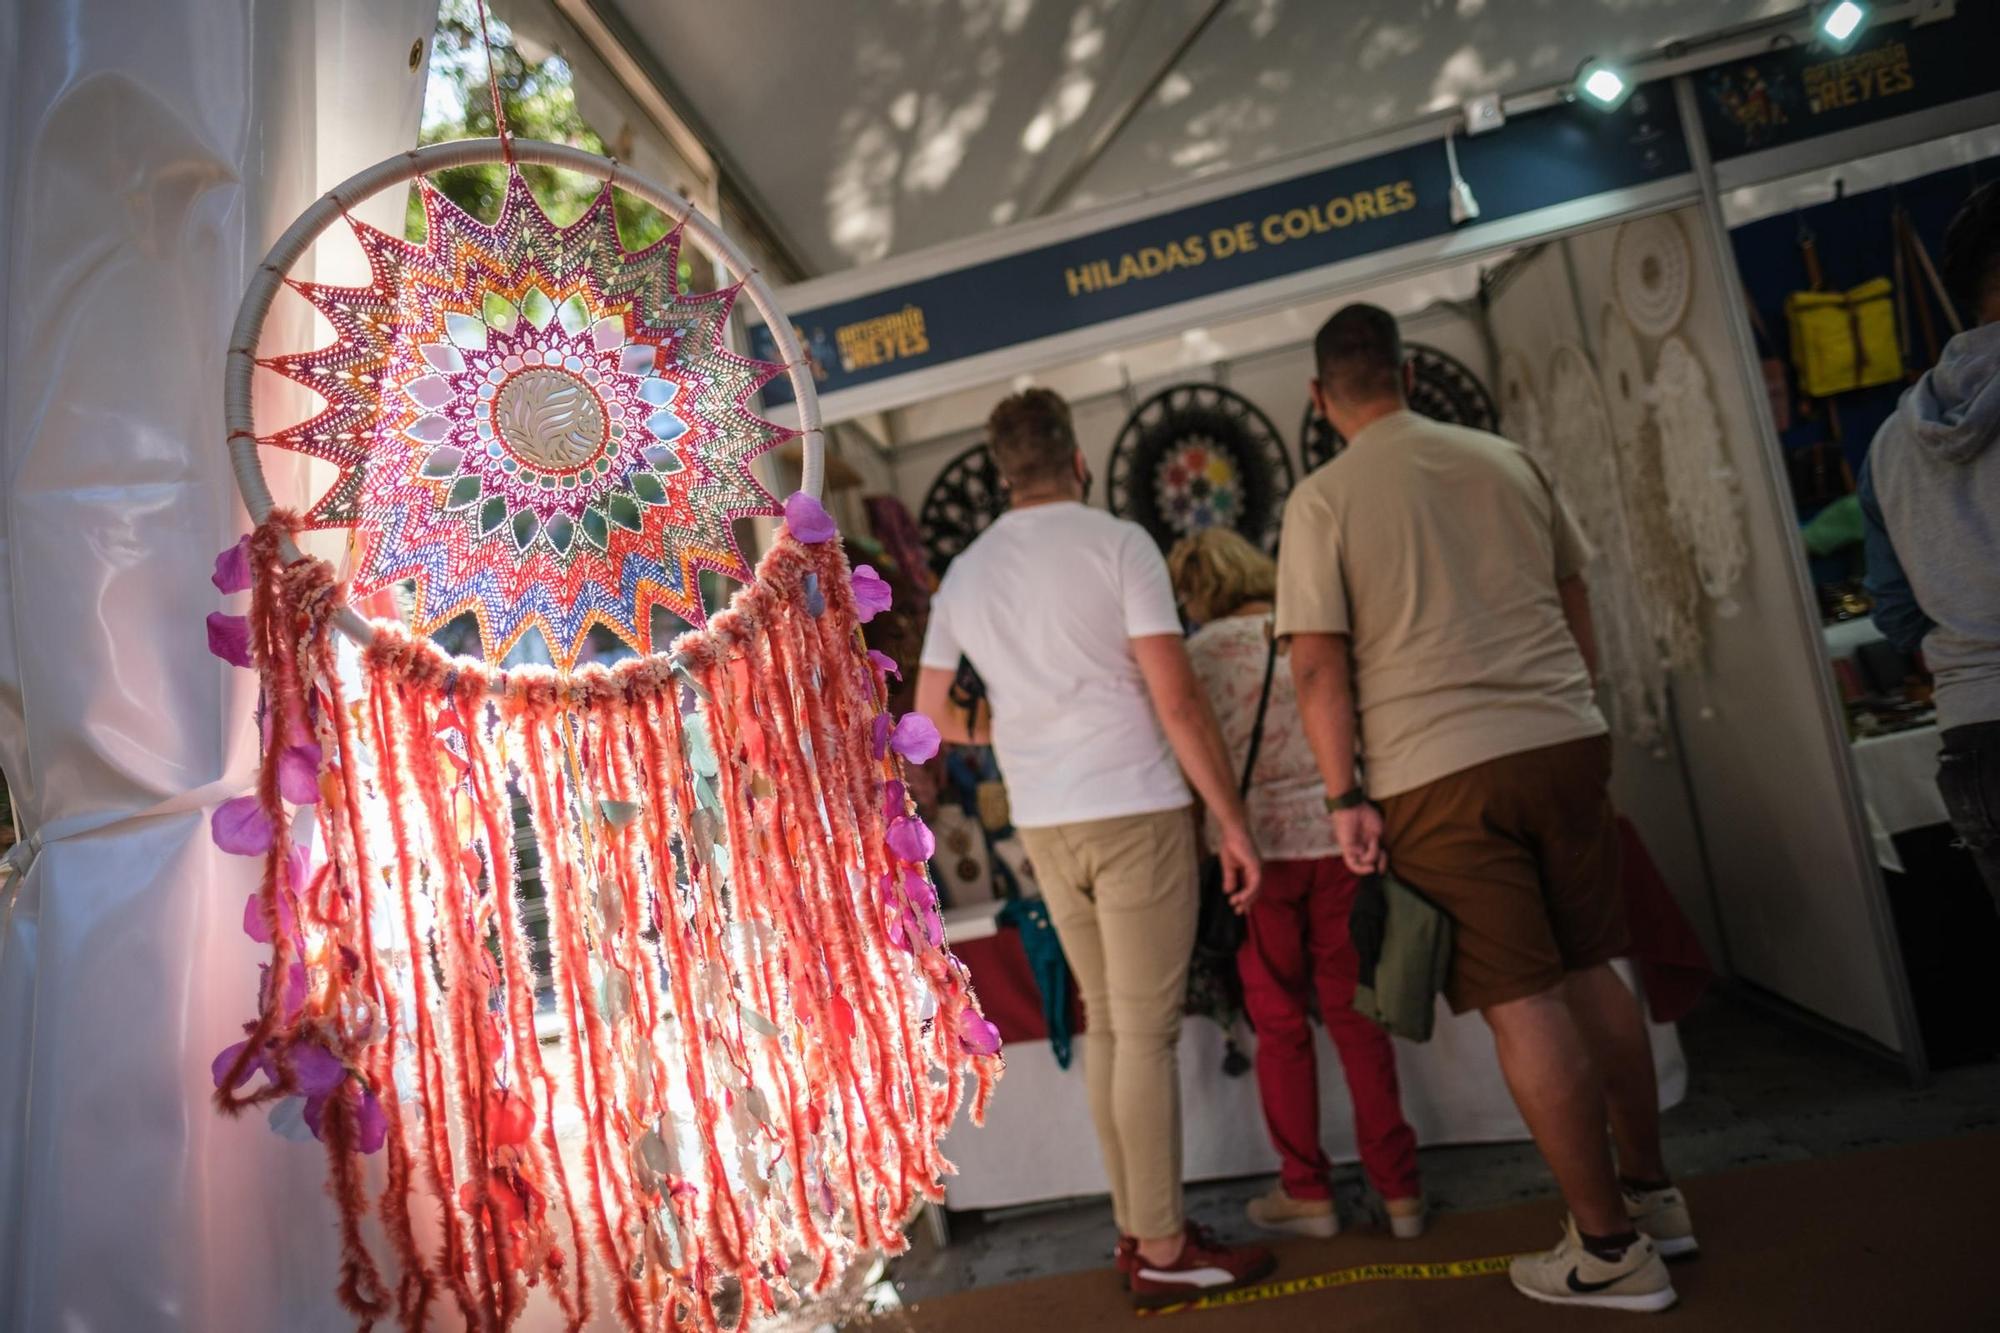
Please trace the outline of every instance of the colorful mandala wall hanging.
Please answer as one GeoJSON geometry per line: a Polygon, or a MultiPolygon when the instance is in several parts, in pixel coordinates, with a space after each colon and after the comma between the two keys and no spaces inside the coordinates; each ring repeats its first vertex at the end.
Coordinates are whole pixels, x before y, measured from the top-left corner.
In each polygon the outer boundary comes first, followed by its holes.
{"type": "MultiPolygon", "coordinates": [[[[1451,355],[1423,343],[1408,343],[1405,351],[1414,370],[1414,383],[1409,396],[1410,409],[1435,420],[1491,431],[1497,429],[1499,418],[1490,394],[1470,369],[1451,355]]],[[[1308,400],[1300,428],[1300,451],[1305,470],[1311,472],[1335,456],[1346,446],[1345,438],[1320,416],[1308,400]]]]}
{"type": "Polygon", "coordinates": [[[1182,384],[1160,391],[1136,407],[1120,431],[1111,454],[1108,503],[1111,511],[1143,525],[1164,548],[1208,526],[1228,526],[1259,545],[1273,542],[1293,479],[1291,464],[1274,424],[1247,399],[1217,384],[1182,384]]]}
{"type": "Polygon", "coordinates": [[[338,480],[305,514],[308,525],[351,527],[356,533],[355,596],[409,581],[416,593],[410,628],[422,635],[469,611],[478,620],[485,657],[498,661],[530,627],[541,631],[557,665],[573,664],[589,627],[598,623],[641,652],[651,651],[651,610],[661,606],[692,625],[704,623],[697,573],[705,567],[742,582],[751,575],[731,531],[735,518],[777,513],[749,464],[790,434],[755,415],[749,398],[783,368],[738,357],[724,343],[736,289],[691,296],[677,289],[681,230],[634,254],[620,243],[610,187],[569,227],[551,224],[518,171],[510,172],[498,221],[482,225],[420,178],[427,239],[419,245],[355,224],[372,276],[366,287],[291,284],[337,331],[330,346],[261,363],[324,396],[325,411],[262,442],[315,455],[339,467],[338,480]]]}
{"type": "Polygon", "coordinates": [[[861,629],[891,602],[875,570],[850,566],[817,495],[825,459],[810,379],[787,322],[754,275],[706,296],[678,290],[677,247],[691,237],[731,274],[752,272],[734,247],[678,197],[578,149],[495,140],[423,148],[354,177],[301,216],[254,277],[230,347],[228,440],[255,531],[217,560],[215,587],[250,607],[209,617],[211,649],[261,676],[262,765],[255,789],[213,812],[216,843],[263,864],[242,928],[268,951],[253,1015],[213,1061],[217,1104],[229,1114],[264,1107],[277,1132],[323,1145],[342,1258],[339,1298],[364,1326],[508,1328],[539,1289],[571,1330],[604,1316],[629,1331],[734,1326],[826,1296],[859,1255],[902,1248],[904,1225],[950,1169],[939,1148],[969,1083],[977,1119],[999,1071],[998,1039],[946,945],[929,864],[936,842],[908,799],[901,766],[936,754],[936,728],[887,709],[888,658],[867,649],[861,629]],[[335,330],[316,351],[260,357],[262,325],[284,273],[357,201],[414,179],[424,192],[425,240],[412,244],[355,224],[371,273],[365,285],[293,284],[335,330]],[[506,158],[572,169],[608,182],[597,203],[568,227],[550,223],[516,170],[495,224],[470,219],[422,182],[426,172],[506,158]],[[801,409],[806,479],[754,576],[731,532],[737,517],[778,512],[750,467],[788,433],[754,411],[755,390],[788,371],[801,409]],[[264,446],[303,451],[337,466],[333,487],[298,512],[274,506],[258,462],[264,446]],[[301,425],[261,436],[252,424],[252,377],[260,364],[316,389],[326,406],[301,425]],[[613,223],[612,184],[682,220],[659,245],[628,253],[613,223]],[[748,581],[724,612],[661,652],[650,627],[655,609],[703,625],[702,570],[748,581]],[[722,326],[745,294],[775,330],[785,367],[728,352],[722,326]],[[296,548],[301,530],[352,528],[353,581],[296,548]],[[478,619],[483,658],[449,656],[426,636],[466,613],[478,619]],[[387,587],[408,590],[409,624],[364,620],[354,599],[387,587]],[[615,666],[575,663],[592,628],[609,630],[638,651],[615,666]],[[531,630],[544,637],[558,666],[502,669],[500,657],[531,630]],[[529,920],[524,877],[546,911],[529,920]]]}

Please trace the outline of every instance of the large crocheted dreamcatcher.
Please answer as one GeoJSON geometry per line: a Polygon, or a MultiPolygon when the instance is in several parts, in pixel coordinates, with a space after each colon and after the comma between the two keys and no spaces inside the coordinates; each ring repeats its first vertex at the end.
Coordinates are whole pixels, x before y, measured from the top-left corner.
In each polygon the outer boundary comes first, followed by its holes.
{"type": "Polygon", "coordinates": [[[1176,384],[1153,395],[1134,408],[1115,441],[1110,460],[1107,503],[1110,511],[1139,523],[1166,549],[1182,538],[1212,526],[1228,527],[1261,546],[1274,539],[1293,480],[1291,464],[1274,424],[1249,399],[1219,384],[1176,384]]]}
{"type": "MultiPolygon", "coordinates": [[[[1496,429],[1499,417],[1490,394],[1470,368],[1446,352],[1422,343],[1406,344],[1406,354],[1414,376],[1408,402],[1411,409],[1434,420],[1490,431],[1496,429]]],[[[1300,454],[1305,471],[1312,472],[1345,449],[1347,441],[1308,401],[1300,425],[1300,454]]]]}
{"type": "Polygon", "coordinates": [[[827,1292],[856,1254],[902,1247],[902,1226],[949,1169],[939,1147],[969,1079],[981,1109],[999,1068],[997,1039],[945,945],[927,866],[935,841],[906,799],[899,764],[935,753],[935,728],[884,710],[886,658],[865,648],[859,626],[886,606],[886,584],[865,566],[850,570],[817,493],[824,456],[812,384],[784,317],[734,247],[679,197],[579,149],[501,139],[423,148],[357,175],[305,213],[274,247],[247,294],[228,357],[228,440],[255,530],[217,562],[217,587],[250,594],[249,614],[210,617],[216,651],[261,675],[262,768],[255,791],[215,811],[216,841],[264,864],[243,924],[269,951],[254,1017],[214,1064],[218,1104],[231,1113],[263,1105],[280,1131],[324,1144],[343,1257],[339,1297],[363,1322],[508,1327],[538,1287],[574,1330],[605,1308],[628,1330],[735,1325],[827,1292]],[[727,350],[723,328],[739,295],[757,305],[788,361],[805,433],[805,481],[752,582],[708,621],[697,575],[752,576],[731,530],[737,517],[778,512],[749,465],[788,433],[757,416],[750,397],[781,368],[727,350]],[[360,286],[290,283],[334,329],[327,347],[271,357],[258,344],[276,289],[306,248],[362,198],[416,180],[426,237],[413,244],[354,223],[370,271],[360,286]],[[274,507],[259,467],[262,446],[307,452],[336,466],[332,488],[298,512],[274,507]],[[511,169],[497,222],[467,217],[425,181],[427,172],[505,158],[511,169]],[[605,181],[598,201],[572,225],[550,223],[513,163],[564,167],[605,181]],[[252,425],[250,383],[258,365],[315,389],[326,405],[306,423],[270,433],[252,425]],[[614,223],[614,185],[680,219],[658,245],[627,252],[614,223]],[[679,290],[676,254],[690,238],[740,281],[706,296],[679,290]],[[294,546],[301,528],[352,528],[352,581],[294,546]],[[425,636],[468,612],[484,658],[450,657],[425,636]],[[576,664],[591,629],[608,630],[639,654],[613,666],[576,664]],[[537,862],[547,925],[517,900],[517,844],[537,862]],[[545,637],[556,669],[497,665],[529,630],[545,637]],[[409,623],[365,620],[361,601],[375,588],[401,592],[409,623]],[[661,653],[651,624],[660,609],[699,627],[661,653]]]}
{"type": "Polygon", "coordinates": [[[1007,495],[986,443],[982,441],[952,458],[929,488],[920,510],[919,523],[932,574],[941,577],[951,562],[1007,508],[1007,495]]]}

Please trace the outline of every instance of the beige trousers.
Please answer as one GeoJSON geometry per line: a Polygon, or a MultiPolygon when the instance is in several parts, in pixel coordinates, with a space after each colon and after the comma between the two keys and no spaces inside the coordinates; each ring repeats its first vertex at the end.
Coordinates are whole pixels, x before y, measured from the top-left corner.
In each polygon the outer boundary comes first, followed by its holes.
{"type": "Polygon", "coordinates": [[[1198,905],[1196,846],[1191,807],[1178,810],[1020,831],[1062,948],[1082,993],[1085,1009],[1084,1059],[1089,1101],[1121,1233],[1149,1240],[1177,1236],[1182,1230],[1182,1140],[1177,1053],[1198,905]]]}

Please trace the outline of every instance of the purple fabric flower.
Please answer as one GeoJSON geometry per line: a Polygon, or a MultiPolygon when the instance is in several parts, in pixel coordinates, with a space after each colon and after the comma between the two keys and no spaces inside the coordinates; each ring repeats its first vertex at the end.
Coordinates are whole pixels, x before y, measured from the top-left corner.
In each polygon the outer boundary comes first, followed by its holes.
{"type": "Polygon", "coordinates": [[[803,581],[806,608],[810,617],[817,618],[824,614],[826,607],[824,595],[817,572],[807,572],[803,581]]]}
{"type": "Polygon", "coordinates": [[[278,786],[283,799],[295,805],[316,804],[320,797],[318,777],[323,752],[317,743],[309,743],[290,745],[281,752],[278,761],[278,786]]]}
{"type": "Polygon", "coordinates": [[[921,819],[914,816],[901,815],[891,821],[887,834],[887,842],[890,850],[902,860],[915,864],[925,864],[935,852],[935,839],[933,833],[921,819]]]}
{"type": "Polygon", "coordinates": [[[254,668],[247,617],[212,611],[206,618],[208,646],[212,654],[225,661],[243,668],[254,668]]]}
{"type": "MultiPolygon", "coordinates": [[[[222,1088],[234,1063],[247,1046],[247,1041],[239,1041],[223,1049],[212,1061],[211,1071],[214,1086],[222,1088]]],[[[239,1088],[258,1072],[265,1068],[262,1058],[249,1062],[234,1081],[229,1084],[229,1090],[233,1091],[239,1088]]]]}
{"type": "Polygon", "coordinates": [[[895,875],[886,875],[881,882],[881,891],[888,918],[887,937],[894,947],[914,952],[920,940],[934,948],[941,947],[944,938],[942,922],[937,910],[937,894],[922,874],[906,871],[902,880],[903,890],[898,892],[895,875]]]}
{"type": "Polygon", "coordinates": [[[356,1148],[362,1154],[369,1155],[379,1151],[385,1142],[387,1129],[386,1116],[375,1092],[366,1090],[360,1098],[356,1115],[356,1148]]]}
{"type": "Polygon", "coordinates": [[[273,835],[271,822],[259,804],[256,796],[252,794],[234,798],[219,805],[211,816],[211,833],[213,841],[222,850],[233,855],[256,856],[264,854],[270,847],[273,835]]]}
{"type": "MultiPolygon", "coordinates": [[[[255,942],[268,945],[271,940],[263,910],[261,895],[256,892],[247,896],[244,910],[243,927],[246,934],[255,942]]],[[[296,937],[296,921],[292,896],[289,892],[280,894],[278,901],[278,912],[280,928],[286,935],[296,937]]]]}
{"type": "MultiPolygon", "coordinates": [[[[915,867],[905,867],[902,872],[902,892],[905,899],[915,905],[935,909],[939,904],[937,892],[927,876],[915,867]]],[[[893,872],[882,876],[881,885],[883,894],[893,902],[891,895],[895,894],[896,877],[893,872]]]]}
{"type": "Polygon", "coordinates": [[[998,1053],[1002,1045],[999,1031],[995,1025],[969,1005],[958,1014],[958,1036],[962,1049],[973,1055],[990,1056],[998,1053]]]}
{"type": "Polygon", "coordinates": [[[854,566],[851,577],[851,585],[857,609],[857,620],[861,623],[868,623],[879,614],[890,609],[893,599],[889,585],[871,565],[854,566]]]}
{"type": "Polygon", "coordinates": [[[819,501],[801,490],[791,495],[784,504],[785,527],[791,536],[802,543],[820,544],[837,536],[837,526],[819,501]]]}
{"type": "Polygon", "coordinates": [[[939,751],[941,739],[938,729],[928,717],[920,713],[912,712],[904,715],[896,722],[889,740],[890,747],[909,762],[920,764],[929,762],[939,751]]]}
{"type": "Polygon", "coordinates": [[[871,745],[874,758],[879,761],[886,758],[891,738],[892,724],[889,715],[885,713],[876,715],[871,724],[871,745]]]}
{"type": "MultiPolygon", "coordinates": [[[[287,982],[282,996],[284,1016],[287,1022],[295,1018],[303,1008],[309,992],[309,979],[304,965],[294,962],[290,965],[287,972],[287,982]]],[[[268,977],[269,969],[267,965],[263,970],[268,977]]]]}
{"type": "Polygon", "coordinates": [[[219,554],[215,560],[212,582],[219,592],[226,594],[244,591],[251,587],[252,579],[248,555],[250,539],[247,534],[236,543],[219,554]]]}
{"type": "Polygon", "coordinates": [[[316,1043],[299,1047],[290,1054],[297,1090],[310,1098],[327,1096],[337,1090],[345,1079],[347,1071],[341,1061],[323,1046],[316,1043]]]}
{"type": "Polygon", "coordinates": [[[904,783],[898,780],[892,780],[885,784],[884,793],[884,822],[892,822],[906,813],[907,791],[904,783]]]}
{"type": "Polygon", "coordinates": [[[903,674],[893,658],[878,650],[870,649],[868,653],[868,659],[874,668],[886,677],[892,676],[900,681],[903,674]]]}
{"type": "MultiPolygon", "coordinates": [[[[278,897],[278,912],[280,929],[293,939],[296,949],[303,953],[303,943],[297,931],[295,904],[298,896],[304,892],[310,873],[310,856],[306,846],[294,843],[288,855],[285,879],[278,897]]],[[[255,943],[268,944],[272,941],[266,925],[260,893],[251,893],[246,900],[243,923],[245,932],[255,943]]]]}

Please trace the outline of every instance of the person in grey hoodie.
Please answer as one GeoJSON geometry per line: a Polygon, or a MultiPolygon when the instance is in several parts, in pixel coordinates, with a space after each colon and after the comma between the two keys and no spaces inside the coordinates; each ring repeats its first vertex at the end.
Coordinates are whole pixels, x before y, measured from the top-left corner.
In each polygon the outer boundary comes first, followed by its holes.
{"type": "Polygon", "coordinates": [[[1955,830],[2000,904],[2000,181],[1975,191],[1947,229],[1943,268],[1953,299],[1977,324],[1948,342],[1937,365],[1906,391],[1872,443],[1858,486],[1866,530],[1867,587],[1874,601],[1873,621],[1887,638],[1904,652],[1921,652],[1933,674],[1943,746],[1937,782],[1955,830]]]}

